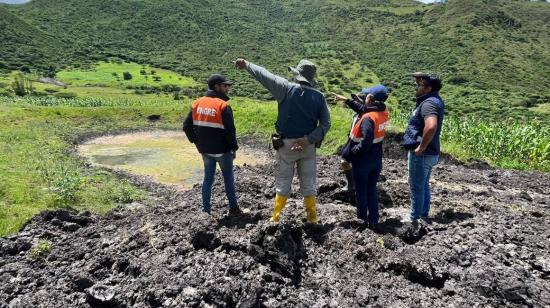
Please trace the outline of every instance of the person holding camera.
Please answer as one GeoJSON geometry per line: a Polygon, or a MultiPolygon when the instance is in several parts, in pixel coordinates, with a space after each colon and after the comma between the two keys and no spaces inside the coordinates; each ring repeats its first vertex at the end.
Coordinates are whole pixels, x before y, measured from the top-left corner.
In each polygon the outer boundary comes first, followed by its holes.
{"type": "Polygon", "coordinates": [[[408,151],[408,163],[409,175],[408,179],[410,191],[411,209],[410,216],[403,220],[415,222],[419,219],[424,220],[428,218],[430,208],[431,194],[429,181],[433,167],[438,163],[440,152],[440,136],[444,117],[445,105],[439,94],[442,84],[440,78],[431,74],[417,72],[412,74],[416,84],[416,107],[410,119],[404,135],[404,140],[403,145],[408,151]]]}
{"type": "Polygon", "coordinates": [[[317,69],[314,63],[307,60],[301,60],[296,68],[289,67],[289,71],[293,73],[293,81],[289,81],[268,71],[264,68],[249,62],[242,58],[238,58],[235,62],[236,68],[245,70],[266,88],[278,102],[278,113],[275,125],[276,132],[279,137],[275,138],[274,146],[278,148],[276,154],[275,179],[276,191],[274,210],[270,221],[275,223],[279,222],[280,215],[286,204],[290,191],[295,168],[297,169],[300,182],[300,188],[304,201],[308,223],[317,223],[316,202],[317,189],[316,184],[316,149],[320,144],[330,127],[330,115],[325,97],[321,92],[314,88],[316,84],[315,78],[317,69]]]}
{"type": "Polygon", "coordinates": [[[357,211],[357,217],[365,221],[371,227],[378,223],[379,219],[378,197],[376,184],[382,169],[383,145],[385,134],[385,129],[389,119],[389,113],[385,104],[389,94],[387,88],[381,84],[362,90],[359,95],[353,95],[352,100],[340,95],[335,95],[335,100],[343,102],[357,113],[354,117],[348,141],[342,149],[340,154],[345,162],[351,163],[351,175],[345,171],[349,189],[350,183],[355,182],[355,195],[357,211]]]}

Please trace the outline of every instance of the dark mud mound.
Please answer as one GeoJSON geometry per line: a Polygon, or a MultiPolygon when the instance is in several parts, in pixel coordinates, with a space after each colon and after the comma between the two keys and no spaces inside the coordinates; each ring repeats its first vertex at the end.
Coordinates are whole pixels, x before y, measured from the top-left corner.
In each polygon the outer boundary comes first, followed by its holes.
{"type": "Polygon", "coordinates": [[[343,179],[336,156],[319,160],[319,226],[305,225],[305,212],[299,194],[294,192],[278,226],[267,223],[272,208],[273,170],[271,166],[236,168],[237,190],[240,206],[250,210],[238,216],[229,216],[221,179],[218,175],[213,194],[212,216],[200,212],[200,186],[185,192],[176,192],[162,186],[143,182],[154,198],[154,204],[117,209],[104,216],[66,211],[46,212],[34,218],[18,234],[0,239],[0,307],[361,307],[448,307],[550,307],[550,176],[546,174],[468,168],[458,165],[439,164],[434,170],[432,219],[430,223],[404,224],[400,220],[408,211],[408,191],[405,160],[386,159],[380,183],[381,224],[371,230],[355,217],[355,209],[342,196],[343,179]]]}

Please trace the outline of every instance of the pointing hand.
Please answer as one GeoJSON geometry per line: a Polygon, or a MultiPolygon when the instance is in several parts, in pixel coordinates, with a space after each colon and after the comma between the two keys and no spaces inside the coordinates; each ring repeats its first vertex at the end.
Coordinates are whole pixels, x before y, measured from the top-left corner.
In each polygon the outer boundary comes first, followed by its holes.
{"type": "Polygon", "coordinates": [[[246,67],[246,60],[243,58],[237,58],[237,59],[234,63],[236,68],[239,69],[245,69],[246,67]]]}
{"type": "Polygon", "coordinates": [[[329,92],[332,96],[333,94],[333,99],[334,103],[346,101],[348,99],[344,96],[340,95],[333,92],[329,92]]]}

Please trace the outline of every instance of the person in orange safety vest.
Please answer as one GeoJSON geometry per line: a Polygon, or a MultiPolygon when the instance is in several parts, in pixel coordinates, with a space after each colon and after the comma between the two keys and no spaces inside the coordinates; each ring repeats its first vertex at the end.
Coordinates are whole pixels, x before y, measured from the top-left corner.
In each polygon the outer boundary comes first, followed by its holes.
{"type": "Polygon", "coordinates": [[[340,154],[345,161],[351,164],[351,174],[346,174],[349,188],[351,180],[355,183],[355,197],[358,218],[365,220],[371,228],[378,223],[379,215],[378,202],[376,184],[382,169],[383,145],[386,126],[389,119],[389,114],[385,102],[389,95],[387,88],[381,84],[362,90],[362,94],[366,96],[363,102],[361,96],[354,96],[352,100],[340,95],[335,95],[335,100],[342,101],[349,107],[356,112],[348,140],[340,154]]]}
{"type": "Polygon", "coordinates": [[[216,165],[219,164],[223,175],[226,195],[229,202],[229,214],[236,214],[240,212],[236,197],[233,170],[233,160],[236,156],[238,146],[232,110],[228,103],[229,98],[227,94],[232,83],[223,76],[215,74],[209,77],[208,82],[209,89],[204,96],[194,101],[191,109],[183,124],[183,129],[189,141],[195,144],[202,157],[204,165],[204,177],[202,189],[202,206],[204,212],[210,213],[211,207],[210,200],[216,165]]]}

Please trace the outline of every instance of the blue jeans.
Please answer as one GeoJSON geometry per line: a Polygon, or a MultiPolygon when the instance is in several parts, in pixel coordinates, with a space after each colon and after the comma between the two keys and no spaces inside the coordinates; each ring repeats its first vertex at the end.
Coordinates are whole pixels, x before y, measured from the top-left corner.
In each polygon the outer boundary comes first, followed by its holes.
{"type": "Polygon", "coordinates": [[[420,218],[427,218],[430,208],[431,195],[429,181],[433,167],[438,163],[439,155],[429,155],[423,154],[419,156],[415,156],[414,151],[409,151],[408,154],[409,186],[410,190],[411,210],[410,218],[414,221],[420,218]]]}
{"type": "Polygon", "coordinates": [[[378,223],[379,215],[377,188],[376,184],[382,169],[382,164],[362,161],[354,161],[352,164],[352,168],[353,178],[355,182],[356,196],[357,217],[370,223],[378,223]]]}
{"type": "Polygon", "coordinates": [[[234,180],[233,167],[233,156],[231,152],[227,152],[220,157],[214,157],[207,155],[202,155],[204,166],[204,177],[202,189],[202,196],[203,210],[206,212],[210,212],[211,204],[210,205],[212,188],[217,162],[220,166],[224,181],[226,195],[228,199],[230,207],[237,207],[237,203],[234,180]]]}

